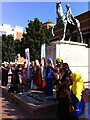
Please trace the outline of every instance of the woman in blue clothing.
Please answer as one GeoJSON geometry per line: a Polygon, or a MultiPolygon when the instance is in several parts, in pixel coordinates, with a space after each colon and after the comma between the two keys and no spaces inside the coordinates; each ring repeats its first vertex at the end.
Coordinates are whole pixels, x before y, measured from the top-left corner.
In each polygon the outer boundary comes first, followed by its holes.
{"type": "Polygon", "coordinates": [[[49,96],[53,95],[53,80],[54,79],[53,75],[54,77],[52,67],[53,67],[53,63],[51,58],[48,58],[47,60],[48,64],[46,68],[46,85],[44,91],[45,95],[49,96]]]}

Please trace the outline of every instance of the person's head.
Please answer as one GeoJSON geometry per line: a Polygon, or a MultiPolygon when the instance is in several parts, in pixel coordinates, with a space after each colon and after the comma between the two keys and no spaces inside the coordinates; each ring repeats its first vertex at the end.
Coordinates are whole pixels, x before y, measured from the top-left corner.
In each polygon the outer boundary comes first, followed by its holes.
{"type": "Polygon", "coordinates": [[[64,72],[65,73],[69,76],[70,76],[72,72],[69,68],[69,67],[68,63],[63,63],[63,68],[62,68],[64,72]]]}
{"type": "Polygon", "coordinates": [[[61,58],[57,58],[56,60],[56,64],[58,64],[63,63],[63,59],[61,58]]]}
{"type": "Polygon", "coordinates": [[[81,74],[77,72],[73,72],[70,76],[71,76],[74,82],[77,83],[78,82],[83,83],[83,78],[81,74]]]}
{"type": "Polygon", "coordinates": [[[66,7],[68,10],[70,8],[69,4],[67,4],[66,7]]]}
{"type": "Polygon", "coordinates": [[[63,63],[63,68],[68,69],[69,69],[69,67],[68,63],[63,63]]]}
{"type": "Polygon", "coordinates": [[[49,63],[53,62],[52,61],[52,58],[48,58],[47,61],[49,63]]]}
{"type": "Polygon", "coordinates": [[[18,65],[16,61],[15,63],[15,67],[19,66],[18,65]]]}
{"type": "Polygon", "coordinates": [[[48,58],[47,61],[48,65],[51,65],[53,68],[53,62],[52,58],[48,58]]]}
{"type": "Polygon", "coordinates": [[[35,66],[35,61],[31,61],[31,65],[34,66],[35,66]]]}
{"type": "Polygon", "coordinates": [[[40,60],[35,60],[36,66],[40,66],[39,61],[40,60]]]}
{"type": "Polygon", "coordinates": [[[3,65],[6,67],[9,65],[6,63],[3,65]]]}
{"type": "Polygon", "coordinates": [[[4,67],[7,67],[8,66],[7,62],[4,61],[4,67]]]}

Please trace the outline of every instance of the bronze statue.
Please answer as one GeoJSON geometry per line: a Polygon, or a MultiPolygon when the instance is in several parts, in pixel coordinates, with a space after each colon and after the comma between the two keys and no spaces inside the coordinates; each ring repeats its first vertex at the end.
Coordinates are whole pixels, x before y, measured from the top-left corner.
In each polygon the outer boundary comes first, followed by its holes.
{"type": "MultiPolygon", "coordinates": [[[[56,26],[55,24],[52,28],[52,35],[55,36],[54,34],[54,30],[53,32],[55,26],[63,28],[64,32],[63,30],[63,36],[61,40],[63,41],[65,38],[66,30],[67,26],[71,26],[73,27],[69,28],[71,34],[72,32],[71,28],[74,28],[73,32],[75,30],[77,30],[80,36],[81,41],[83,44],[83,40],[82,33],[80,27],[80,23],[78,19],[77,21],[76,17],[75,19],[72,13],[71,9],[69,5],[66,5],[67,11],[65,15],[63,12],[63,11],[62,7],[61,2],[57,2],[59,3],[56,3],[56,9],[57,17],[56,26]]],[[[69,39],[69,42],[72,36],[72,33],[69,39]]]]}

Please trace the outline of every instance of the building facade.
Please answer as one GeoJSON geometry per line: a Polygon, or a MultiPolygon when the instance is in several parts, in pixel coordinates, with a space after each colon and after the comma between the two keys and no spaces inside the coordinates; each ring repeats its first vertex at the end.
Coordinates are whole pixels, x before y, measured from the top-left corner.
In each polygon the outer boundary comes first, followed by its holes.
{"type": "Polygon", "coordinates": [[[43,23],[44,26],[48,29],[49,29],[56,24],[52,22],[51,23],[50,18],[47,22],[43,23]]]}
{"type": "Polygon", "coordinates": [[[12,27],[11,25],[7,24],[3,24],[1,25],[0,26],[0,36],[2,36],[2,34],[9,35],[11,34],[14,38],[14,41],[16,39],[21,40],[23,33],[24,29],[23,31],[23,27],[19,26],[12,27]]]}
{"type": "Polygon", "coordinates": [[[80,22],[81,26],[81,30],[83,35],[84,42],[87,44],[89,44],[90,40],[90,11],[88,11],[84,13],[77,16],[76,17],[80,22]]]}

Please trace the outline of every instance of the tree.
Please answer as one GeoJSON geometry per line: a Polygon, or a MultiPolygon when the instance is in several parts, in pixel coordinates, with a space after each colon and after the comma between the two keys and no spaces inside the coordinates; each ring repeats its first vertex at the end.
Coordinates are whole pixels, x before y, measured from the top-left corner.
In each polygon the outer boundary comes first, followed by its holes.
{"type": "Polygon", "coordinates": [[[20,53],[21,49],[21,41],[18,39],[17,38],[14,42],[16,55],[20,53]]]}
{"type": "Polygon", "coordinates": [[[2,62],[5,61],[10,62],[11,61],[15,61],[16,52],[15,51],[15,45],[14,47],[15,43],[13,36],[11,35],[5,36],[7,35],[2,35],[2,62]]]}
{"type": "Polygon", "coordinates": [[[51,31],[50,30],[46,30],[48,29],[44,26],[43,26],[42,22],[40,22],[38,18],[35,18],[34,21],[30,20],[29,22],[28,20],[28,27],[26,27],[26,33],[23,34],[23,37],[21,41],[21,48],[22,50],[20,52],[21,56],[24,56],[25,52],[25,49],[28,48],[30,49],[30,60],[36,59],[40,59],[41,50],[41,46],[44,42],[48,45],[50,43],[49,39],[51,35],[51,31]]]}

